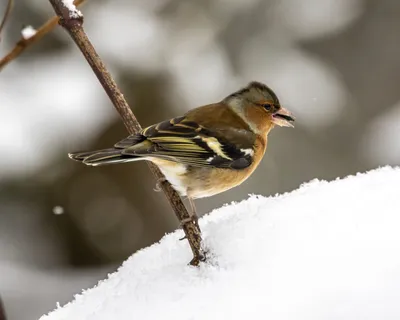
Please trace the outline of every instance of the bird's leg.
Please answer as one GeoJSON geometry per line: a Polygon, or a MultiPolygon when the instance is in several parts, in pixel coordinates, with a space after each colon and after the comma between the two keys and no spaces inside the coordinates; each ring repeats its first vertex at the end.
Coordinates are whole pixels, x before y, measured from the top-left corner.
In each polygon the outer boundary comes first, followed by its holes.
{"type": "Polygon", "coordinates": [[[200,232],[200,228],[198,222],[199,217],[198,219],[197,211],[195,206],[194,199],[190,197],[188,197],[189,202],[191,207],[191,213],[190,213],[192,221],[194,222],[199,230],[200,232]]]}
{"type": "MultiPolygon", "coordinates": [[[[192,222],[195,224],[199,231],[201,231],[198,222],[198,218],[195,205],[193,198],[189,197],[188,198],[191,209],[189,213],[190,217],[182,220],[180,223],[181,226],[185,225],[187,223],[192,222]]],[[[182,240],[186,238],[187,237],[184,237],[179,240],[182,240]]]]}

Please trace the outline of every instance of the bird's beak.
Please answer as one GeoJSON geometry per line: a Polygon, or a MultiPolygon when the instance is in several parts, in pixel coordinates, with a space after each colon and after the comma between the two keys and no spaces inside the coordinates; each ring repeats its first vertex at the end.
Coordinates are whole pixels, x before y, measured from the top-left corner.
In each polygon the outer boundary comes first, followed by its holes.
{"type": "Polygon", "coordinates": [[[295,119],[290,112],[286,109],[282,107],[277,111],[277,112],[272,115],[272,122],[277,125],[279,126],[286,127],[294,127],[293,123],[295,120],[295,119]]]}

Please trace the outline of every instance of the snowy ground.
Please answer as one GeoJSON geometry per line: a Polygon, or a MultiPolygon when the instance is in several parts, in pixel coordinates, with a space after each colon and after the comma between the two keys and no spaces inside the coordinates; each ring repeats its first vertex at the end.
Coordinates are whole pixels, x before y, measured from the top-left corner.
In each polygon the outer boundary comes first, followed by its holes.
{"type": "Polygon", "coordinates": [[[42,318],[44,320],[127,319],[275,319],[400,319],[400,169],[384,168],[332,182],[313,181],[288,194],[267,198],[256,195],[245,201],[218,209],[201,220],[205,241],[213,254],[212,262],[203,265],[198,269],[187,266],[192,256],[186,242],[177,240],[183,235],[180,230],[163,238],[160,242],[135,254],[125,262],[119,270],[97,286],[76,296],[74,301],[42,318]]]}

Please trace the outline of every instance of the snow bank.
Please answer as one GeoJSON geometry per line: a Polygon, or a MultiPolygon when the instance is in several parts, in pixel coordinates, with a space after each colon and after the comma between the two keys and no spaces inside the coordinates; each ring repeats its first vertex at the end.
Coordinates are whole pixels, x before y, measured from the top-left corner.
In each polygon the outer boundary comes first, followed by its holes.
{"type": "Polygon", "coordinates": [[[333,182],[313,181],[288,194],[272,197],[251,196],[248,200],[218,209],[200,221],[206,243],[213,253],[212,261],[198,268],[186,266],[191,257],[187,242],[177,240],[184,234],[180,230],[166,236],[159,243],[140,251],[127,260],[119,270],[97,286],[76,296],[74,301],[41,318],[45,320],[131,319],[272,319],[400,319],[400,170],[387,167],[333,182]]]}

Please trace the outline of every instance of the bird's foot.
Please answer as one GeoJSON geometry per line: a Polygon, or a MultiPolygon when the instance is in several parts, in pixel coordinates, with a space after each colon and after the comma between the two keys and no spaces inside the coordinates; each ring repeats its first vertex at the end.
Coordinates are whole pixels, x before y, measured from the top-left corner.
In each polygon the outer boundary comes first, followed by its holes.
{"type": "MultiPolygon", "coordinates": [[[[180,226],[182,227],[188,223],[194,223],[196,227],[197,227],[199,231],[201,231],[199,225],[198,221],[199,219],[197,215],[195,214],[191,215],[191,216],[180,221],[180,226]]],[[[187,238],[186,236],[183,237],[178,240],[183,240],[187,238]]]]}
{"type": "Polygon", "coordinates": [[[165,182],[168,180],[164,177],[159,179],[158,180],[156,183],[156,185],[154,189],[155,192],[159,192],[162,191],[161,185],[163,185],[161,184],[165,182]]]}
{"type": "Polygon", "coordinates": [[[197,216],[198,215],[192,215],[188,218],[186,218],[180,221],[180,225],[182,228],[185,224],[193,222],[200,230],[199,226],[198,221],[199,220],[197,216]]]}

